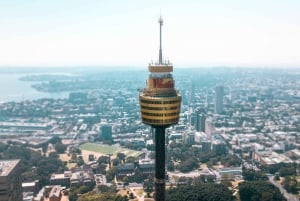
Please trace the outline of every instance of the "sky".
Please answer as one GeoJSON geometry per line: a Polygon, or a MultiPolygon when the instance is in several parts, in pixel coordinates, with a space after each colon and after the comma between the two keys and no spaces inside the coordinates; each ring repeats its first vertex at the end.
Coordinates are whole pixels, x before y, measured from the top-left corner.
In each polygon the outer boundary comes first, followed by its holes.
{"type": "Polygon", "coordinates": [[[35,66],[39,67],[66,66],[129,66],[146,67],[149,62],[158,60],[159,36],[159,28],[158,19],[161,14],[164,21],[163,30],[163,56],[176,66],[185,67],[206,67],[221,66],[244,67],[300,67],[300,0],[294,0],[189,0],[168,0],[162,1],[152,0],[14,0],[0,0],[0,66],[35,66]]]}

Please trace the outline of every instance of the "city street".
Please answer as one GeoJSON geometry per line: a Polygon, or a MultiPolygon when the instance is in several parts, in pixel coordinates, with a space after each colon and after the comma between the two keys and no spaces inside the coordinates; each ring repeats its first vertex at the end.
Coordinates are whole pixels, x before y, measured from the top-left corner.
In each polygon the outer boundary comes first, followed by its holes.
{"type": "Polygon", "coordinates": [[[270,176],[269,179],[270,182],[278,188],[279,188],[280,191],[288,201],[299,201],[299,199],[295,196],[294,195],[287,192],[281,185],[274,181],[274,176],[270,176]]]}

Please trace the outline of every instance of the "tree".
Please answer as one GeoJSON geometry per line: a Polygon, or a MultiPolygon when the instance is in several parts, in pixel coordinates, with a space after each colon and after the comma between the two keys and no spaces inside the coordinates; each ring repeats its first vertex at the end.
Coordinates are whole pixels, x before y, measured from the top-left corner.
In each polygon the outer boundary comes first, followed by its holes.
{"type": "Polygon", "coordinates": [[[290,176],[296,175],[296,169],[293,167],[282,167],[279,169],[279,173],[281,177],[290,176]]]}
{"type": "Polygon", "coordinates": [[[126,155],[124,153],[120,152],[121,153],[117,153],[117,157],[120,161],[124,162],[126,157],[126,155]]]}
{"type": "Polygon", "coordinates": [[[280,192],[279,189],[269,182],[260,180],[260,181],[248,181],[241,183],[239,183],[239,190],[240,200],[243,201],[286,201],[286,200],[280,192]]]}
{"type": "Polygon", "coordinates": [[[245,180],[249,181],[260,180],[267,180],[268,178],[264,173],[260,171],[256,171],[253,169],[245,169],[244,167],[243,172],[244,173],[242,173],[245,180]]]}
{"type": "Polygon", "coordinates": [[[100,164],[99,164],[97,169],[100,174],[106,174],[106,169],[107,165],[102,163],[100,164]]]}
{"type": "Polygon", "coordinates": [[[77,154],[82,154],[82,153],[81,149],[77,148],[76,149],[77,154]]]}
{"type": "Polygon", "coordinates": [[[3,152],[8,149],[9,145],[5,144],[0,142],[0,152],[3,152]]]}
{"type": "Polygon", "coordinates": [[[61,154],[65,153],[66,149],[67,149],[67,145],[62,144],[60,143],[56,143],[55,145],[55,149],[57,152],[57,153],[61,154]]]}
{"type": "Polygon", "coordinates": [[[235,155],[227,155],[223,156],[220,158],[221,164],[225,166],[225,167],[240,166],[242,161],[240,158],[235,155]]]}
{"type": "Polygon", "coordinates": [[[123,181],[125,186],[129,184],[129,179],[126,175],[122,180],[123,181]]]}
{"type": "Polygon", "coordinates": [[[132,192],[129,194],[129,199],[134,199],[134,196],[132,192]]]}
{"type": "Polygon", "coordinates": [[[167,170],[170,171],[174,171],[175,169],[174,163],[171,161],[167,163],[167,170]]]}
{"type": "Polygon", "coordinates": [[[71,187],[69,194],[69,200],[72,201],[85,200],[87,201],[93,197],[88,197],[89,195],[94,195],[95,193],[96,192],[91,191],[94,187],[96,185],[92,184],[90,185],[83,185],[75,187],[71,187]],[[79,197],[79,199],[78,200],[78,195],[81,195],[79,194],[83,194],[83,195],[79,197]],[[87,196],[87,197],[86,199],[85,196],[87,196]]]}
{"type": "Polygon", "coordinates": [[[37,174],[33,171],[27,171],[22,173],[22,178],[27,178],[25,179],[29,181],[33,181],[37,178],[37,174]]]}
{"type": "Polygon", "coordinates": [[[287,192],[295,194],[298,192],[298,183],[296,178],[294,177],[287,176],[285,177],[284,178],[283,182],[283,186],[287,191],[287,192]]]}
{"type": "Polygon", "coordinates": [[[232,185],[232,183],[230,181],[226,180],[222,180],[221,183],[226,186],[229,187],[233,186],[232,185]]]}
{"type": "Polygon", "coordinates": [[[295,164],[279,163],[269,166],[263,167],[265,168],[261,170],[267,171],[272,174],[275,174],[276,172],[280,172],[281,169],[281,175],[279,176],[284,176],[291,175],[289,176],[295,175],[295,168],[296,168],[295,164]]]}
{"type": "Polygon", "coordinates": [[[181,172],[187,172],[191,171],[199,166],[198,165],[198,164],[196,160],[197,159],[191,158],[188,159],[180,163],[180,165],[178,167],[181,172]]]}
{"type": "Polygon", "coordinates": [[[49,153],[48,157],[50,158],[54,158],[58,159],[59,157],[58,153],[56,152],[52,152],[50,153],[49,153]]]}
{"type": "Polygon", "coordinates": [[[42,147],[42,151],[45,155],[48,149],[48,143],[43,143],[41,147],[42,147]]]}
{"type": "Polygon", "coordinates": [[[205,184],[195,185],[189,186],[191,185],[185,185],[181,186],[178,188],[172,188],[167,190],[166,193],[166,200],[171,201],[232,201],[233,199],[231,191],[229,191],[227,187],[221,184],[209,183],[205,184]]]}
{"type": "Polygon", "coordinates": [[[108,164],[109,162],[109,157],[107,156],[103,156],[105,155],[101,156],[98,158],[98,164],[102,164],[100,163],[104,164],[108,164]]]}
{"type": "Polygon", "coordinates": [[[126,162],[129,163],[134,163],[136,160],[136,158],[132,156],[130,156],[126,158],[126,162]]]}
{"type": "Polygon", "coordinates": [[[274,177],[274,180],[279,181],[280,179],[279,175],[277,173],[274,177]]]}
{"type": "Polygon", "coordinates": [[[84,186],[80,186],[77,190],[78,194],[83,194],[89,192],[91,190],[88,186],[82,185],[84,186]]]}
{"type": "Polygon", "coordinates": [[[84,160],[83,160],[82,156],[79,156],[77,159],[77,166],[82,166],[84,164],[84,160]]]}
{"type": "Polygon", "coordinates": [[[150,193],[149,194],[153,192],[154,188],[153,186],[154,184],[154,180],[152,176],[148,176],[150,177],[144,181],[143,186],[144,189],[146,193],[150,193]]]}
{"type": "Polygon", "coordinates": [[[94,154],[89,154],[89,159],[88,157],[89,161],[94,161],[95,159],[94,154]]]}
{"type": "Polygon", "coordinates": [[[54,136],[56,137],[54,137],[48,142],[50,143],[54,145],[54,144],[58,143],[62,144],[61,138],[54,136]]]}
{"type": "Polygon", "coordinates": [[[69,201],[77,201],[78,197],[76,192],[69,192],[69,201]]]}
{"type": "Polygon", "coordinates": [[[113,166],[118,166],[120,164],[120,160],[117,158],[116,157],[113,161],[113,166]]]}
{"type": "Polygon", "coordinates": [[[104,185],[99,185],[98,187],[98,191],[101,193],[111,193],[115,192],[115,189],[112,185],[111,187],[104,185]]]}
{"type": "Polygon", "coordinates": [[[114,178],[116,174],[116,168],[114,167],[112,168],[111,168],[106,172],[106,176],[107,182],[111,182],[114,178]]]}

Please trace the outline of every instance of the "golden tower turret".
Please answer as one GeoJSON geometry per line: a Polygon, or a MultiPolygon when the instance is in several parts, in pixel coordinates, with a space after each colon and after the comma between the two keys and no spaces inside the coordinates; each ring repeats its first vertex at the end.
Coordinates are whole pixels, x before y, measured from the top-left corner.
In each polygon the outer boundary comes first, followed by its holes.
{"type": "Polygon", "coordinates": [[[150,63],[148,67],[149,75],[146,88],[141,92],[139,97],[140,99],[141,114],[143,123],[153,126],[157,125],[160,126],[169,126],[178,123],[180,111],[181,100],[181,96],[178,91],[174,88],[175,84],[172,74],[173,70],[172,64],[168,61],[163,61],[162,57],[161,38],[161,30],[163,22],[161,18],[159,19],[160,29],[160,42],[159,59],[158,63],[150,63]]]}
{"type": "Polygon", "coordinates": [[[172,74],[173,70],[172,64],[168,61],[163,61],[162,54],[162,28],[163,22],[161,18],[158,20],[160,27],[160,38],[159,61],[156,63],[150,63],[148,67],[149,75],[146,86],[140,93],[139,96],[142,122],[151,126],[155,129],[155,201],[165,201],[165,128],[173,124],[177,124],[179,120],[181,100],[181,96],[178,91],[174,88],[175,84],[172,74]]]}

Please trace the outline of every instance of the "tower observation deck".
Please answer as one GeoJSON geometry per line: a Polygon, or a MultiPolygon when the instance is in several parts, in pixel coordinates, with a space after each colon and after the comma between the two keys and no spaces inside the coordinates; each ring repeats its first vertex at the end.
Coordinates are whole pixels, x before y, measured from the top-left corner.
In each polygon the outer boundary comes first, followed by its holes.
{"type": "Polygon", "coordinates": [[[160,38],[159,61],[156,63],[150,63],[148,67],[149,75],[146,88],[141,92],[139,97],[140,99],[141,114],[143,123],[153,126],[164,126],[166,127],[178,123],[180,110],[181,100],[181,96],[178,91],[174,87],[175,83],[172,75],[173,69],[173,65],[168,61],[163,61],[162,56],[162,49],[161,44],[162,40],[161,35],[161,30],[163,22],[161,18],[159,19],[160,29],[160,38]]]}
{"type": "Polygon", "coordinates": [[[180,111],[181,100],[181,96],[175,88],[175,83],[172,76],[173,66],[169,61],[163,60],[162,53],[162,28],[163,22],[162,18],[159,18],[160,32],[160,38],[159,59],[157,63],[150,63],[148,67],[149,75],[146,86],[140,93],[139,97],[140,103],[142,122],[153,127],[155,130],[155,191],[155,201],[165,201],[165,128],[178,123],[180,111]]]}

